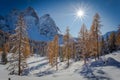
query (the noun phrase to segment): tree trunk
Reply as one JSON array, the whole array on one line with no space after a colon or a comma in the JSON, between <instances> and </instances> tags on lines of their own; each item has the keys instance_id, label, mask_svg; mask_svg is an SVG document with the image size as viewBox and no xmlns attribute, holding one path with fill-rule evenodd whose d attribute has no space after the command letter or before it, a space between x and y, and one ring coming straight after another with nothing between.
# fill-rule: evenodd
<instances>
[{"instance_id":1,"label":"tree trunk","mask_svg":"<svg viewBox=\"0 0 120 80\"><path fill-rule=\"evenodd\" d=\"M56 58L56 70L58 70L58 68L57 57Z\"/></svg>"},{"instance_id":2,"label":"tree trunk","mask_svg":"<svg viewBox=\"0 0 120 80\"><path fill-rule=\"evenodd\" d=\"M21 29L20 27L20 31L19 40L19 56L18 69L18 75L21 75L21 49L20 51L21 47L21 36L22 38L21 33Z\"/></svg>"}]
</instances>

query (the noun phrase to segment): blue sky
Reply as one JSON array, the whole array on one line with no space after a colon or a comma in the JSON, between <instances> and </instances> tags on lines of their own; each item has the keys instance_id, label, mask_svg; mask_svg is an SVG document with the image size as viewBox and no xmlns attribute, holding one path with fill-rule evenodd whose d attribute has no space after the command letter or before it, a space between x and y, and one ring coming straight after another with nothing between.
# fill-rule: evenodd
<instances>
[{"instance_id":1,"label":"blue sky","mask_svg":"<svg viewBox=\"0 0 120 80\"><path fill-rule=\"evenodd\" d=\"M117 30L117 28L120 23L120 0L0 0L0 10L1 10L0 14L5 15L13 9L13 8L24 9L29 6L31 6L35 9L39 16L41 16L45 14L50 14L51 16L55 21L57 25L60 29L62 33L65 33L66 27L68 26L70 27L70 31L71 35L77 37L78 35L78 33L83 22L84 23L85 23L88 29L89 29L92 23L93 17L96 14L94 13L99 13L99 14L101 18L101 23L103 26L102 25L101 30L102 34L104 34L109 31L116 30ZM75 20L76 16L73 14L76 14L76 9L80 8L79 7L83 8L84 12L86 16L82 21L79 19Z\"/></svg>"}]
</instances>

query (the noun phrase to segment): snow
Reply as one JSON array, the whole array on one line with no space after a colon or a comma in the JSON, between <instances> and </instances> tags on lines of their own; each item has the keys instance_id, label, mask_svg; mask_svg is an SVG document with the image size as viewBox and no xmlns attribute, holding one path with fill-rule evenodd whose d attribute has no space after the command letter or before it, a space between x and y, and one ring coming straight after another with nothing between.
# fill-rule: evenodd
<instances>
[{"instance_id":1,"label":"snow","mask_svg":"<svg viewBox=\"0 0 120 80\"><path fill-rule=\"evenodd\" d=\"M66 65L67 61L65 62L59 62L58 66L58 71L55 70L55 67L51 67L48 63L48 61L47 57L33 56L27 59L27 64L28 62L29 69L26 70L30 72L25 74L27 75L22 76L12 75L8 75L8 71L6 69L7 65L0 65L0 78L3 80L8 80L8 78L11 78L11 80L69 80L67 79L72 80L118 80L120 77L120 51L116 51L118 52L111 53L107 55L103 56L102 56L100 60L96 61L93 59L89 59L89 61L86 65L82 65L85 63L81 60L81 61L74 62L73 60L70 60L70 64L69 68L66 68ZM106 59L106 64L105 62Z\"/></svg>"}]
</instances>

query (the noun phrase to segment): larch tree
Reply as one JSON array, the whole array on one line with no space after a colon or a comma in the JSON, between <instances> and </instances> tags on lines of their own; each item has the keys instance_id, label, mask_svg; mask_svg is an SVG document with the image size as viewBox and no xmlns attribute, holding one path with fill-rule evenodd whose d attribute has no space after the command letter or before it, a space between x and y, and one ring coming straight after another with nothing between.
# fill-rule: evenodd
<instances>
[{"instance_id":1,"label":"larch tree","mask_svg":"<svg viewBox=\"0 0 120 80\"><path fill-rule=\"evenodd\" d=\"M116 48L115 41L116 43L116 37L115 32L112 32L109 37L108 45L110 53L111 52L113 52Z\"/></svg>"},{"instance_id":2,"label":"larch tree","mask_svg":"<svg viewBox=\"0 0 120 80\"><path fill-rule=\"evenodd\" d=\"M91 48L92 48L92 52L94 55L96 60L97 57L99 60L99 54L100 56L99 49L99 41L101 33L100 30L101 26L100 21L100 17L98 13L96 13L94 17L92 25L90 29L90 36L92 43L93 44Z\"/></svg>"},{"instance_id":3,"label":"larch tree","mask_svg":"<svg viewBox=\"0 0 120 80\"><path fill-rule=\"evenodd\" d=\"M70 42L70 38L69 27L67 27L66 32L66 34L64 36L64 55L67 60L67 67L69 67L69 62L71 55L71 51Z\"/></svg>"},{"instance_id":4,"label":"larch tree","mask_svg":"<svg viewBox=\"0 0 120 80\"><path fill-rule=\"evenodd\" d=\"M54 49L53 45L54 45L53 41L50 42L48 44L47 50L48 54L49 62L52 67L53 67L53 63L54 59L53 61L54 54L53 56L54 52L53 53Z\"/></svg>"},{"instance_id":5,"label":"larch tree","mask_svg":"<svg viewBox=\"0 0 120 80\"><path fill-rule=\"evenodd\" d=\"M105 41L103 36L100 42L100 51L101 55L104 55L105 53L106 48L105 47Z\"/></svg>"},{"instance_id":6,"label":"larch tree","mask_svg":"<svg viewBox=\"0 0 120 80\"><path fill-rule=\"evenodd\" d=\"M29 57L31 53L29 40L30 39L26 38L24 40L25 43L24 50L23 54L25 58Z\"/></svg>"},{"instance_id":7,"label":"larch tree","mask_svg":"<svg viewBox=\"0 0 120 80\"><path fill-rule=\"evenodd\" d=\"M2 37L0 42L2 43L2 47L1 45L2 49L1 62L4 64L8 63L7 62L7 55L6 46L5 46L7 41L6 41L5 37L6 35L3 31L3 37Z\"/></svg>"},{"instance_id":8,"label":"larch tree","mask_svg":"<svg viewBox=\"0 0 120 80\"><path fill-rule=\"evenodd\" d=\"M7 54L5 50L5 44L3 44L2 48L3 46L3 51L1 57L2 55L1 62L4 64L8 63L7 62Z\"/></svg>"},{"instance_id":9,"label":"larch tree","mask_svg":"<svg viewBox=\"0 0 120 80\"><path fill-rule=\"evenodd\" d=\"M79 34L79 40L80 38L79 42L80 40L79 44L80 43L81 54L84 60L84 64L86 64L86 62L88 51L88 47L86 46L90 45L88 43L88 31L84 23L81 27Z\"/></svg>"},{"instance_id":10,"label":"larch tree","mask_svg":"<svg viewBox=\"0 0 120 80\"><path fill-rule=\"evenodd\" d=\"M71 55L72 59L77 60L75 59L76 57L76 48L75 44L76 46L74 39L71 39L70 46L71 44Z\"/></svg>"},{"instance_id":11,"label":"larch tree","mask_svg":"<svg viewBox=\"0 0 120 80\"><path fill-rule=\"evenodd\" d=\"M27 65L25 56L24 56L26 47L25 48L26 44L27 43L29 43L24 39L27 39L27 30L26 32L27 26L25 24L24 19L21 13L18 17L18 20L16 26L15 33L10 36L10 42L12 49L11 47L11 52L14 52L11 57L10 60L10 65L8 66L8 70L10 70L10 74L15 74L22 75L25 68L27 68Z\"/></svg>"},{"instance_id":12,"label":"larch tree","mask_svg":"<svg viewBox=\"0 0 120 80\"><path fill-rule=\"evenodd\" d=\"M48 53L49 63L50 63L52 67L56 66L56 70L58 70L58 66L57 63L58 65L58 60L59 48L59 44L58 40L59 42L58 38L59 40L58 35L55 35L54 40L48 43Z\"/></svg>"},{"instance_id":13,"label":"larch tree","mask_svg":"<svg viewBox=\"0 0 120 80\"><path fill-rule=\"evenodd\" d=\"M120 50L120 26L119 24L118 31L118 32L116 36L116 42L115 43L118 50Z\"/></svg>"},{"instance_id":14,"label":"larch tree","mask_svg":"<svg viewBox=\"0 0 120 80\"><path fill-rule=\"evenodd\" d=\"M59 42L58 38L59 40L58 35L55 35L54 40L54 47L55 53L54 51L55 60L56 70L58 70L58 60L59 48Z\"/></svg>"},{"instance_id":15,"label":"larch tree","mask_svg":"<svg viewBox=\"0 0 120 80\"><path fill-rule=\"evenodd\" d=\"M86 28L85 35L85 48L86 46L85 51L86 53L85 56L88 61L88 57L92 56L91 55L91 45L92 45L90 41L90 37L89 32Z\"/></svg>"}]
</instances>

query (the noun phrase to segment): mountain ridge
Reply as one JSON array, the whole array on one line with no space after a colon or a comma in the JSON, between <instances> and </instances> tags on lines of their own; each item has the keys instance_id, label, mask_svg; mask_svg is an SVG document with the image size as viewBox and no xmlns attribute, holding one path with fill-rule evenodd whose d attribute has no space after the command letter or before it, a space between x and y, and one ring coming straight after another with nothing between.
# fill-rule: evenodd
<instances>
[{"instance_id":1,"label":"mountain ridge","mask_svg":"<svg viewBox=\"0 0 120 80\"><path fill-rule=\"evenodd\" d=\"M38 16L37 11L36 13L35 9L30 6L28 7L27 8L23 10L15 9L11 10L7 15L8 16L0 16L0 25L1 25L0 29L6 32L8 32L12 33L16 27L17 20L19 15L22 14L24 18L26 24L28 28L27 30L28 34L28 37L33 40L48 41L52 40L56 34L57 35L58 35L60 30L58 26L57 26L55 22L50 15L51 14L45 14L42 16Z\"/></svg>"}]
</instances>

